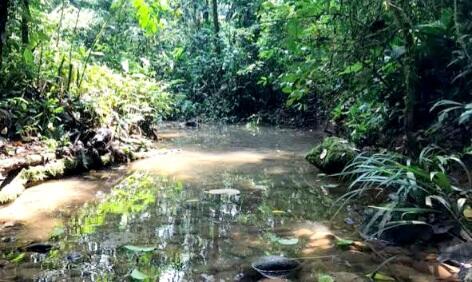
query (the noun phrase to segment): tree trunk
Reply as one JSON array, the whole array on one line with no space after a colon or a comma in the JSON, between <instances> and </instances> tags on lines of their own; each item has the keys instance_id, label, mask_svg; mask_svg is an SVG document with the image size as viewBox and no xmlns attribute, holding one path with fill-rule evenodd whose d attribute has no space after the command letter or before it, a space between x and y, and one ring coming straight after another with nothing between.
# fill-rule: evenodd
<instances>
[{"instance_id":1,"label":"tree trunk","mask_svg":"<svg viewBox=\"0 0 472 282\"><path fill-rule=\"evenodd\" d=\"M212 12L214 28L215 38L215 44L216 52L219 53L220 53L219 39L219 33L220 29L219 22L218 17L219 19L218 12L218 4L217 0L212 0Z\"/></svg>"},{"instance_id":2,"label":"tree trunk","mask_svg":"<svg viewBox=\"0 0 472 282\"><path fill-rule=\"evenodd\" d=\"M197 2L194 2L193 7L193 21L196 29L199 29L200 26L199 11Z\"/></svg>"},{"instance_id":3,"label":"tree trunk","mask_svg":"<svg viewBox=\"0 0 472 282\"><path fill-rule=\"evenodd\" d=\"M6 29L8 14L8 10L9 0L1 0L0 3L0 68L2 65L3 51L3 47L5 43L6 39Z\"/></svg>"},{"instance_id":4,"label":"tree trunk","mask_svg":"<svg viewBox=\"0 0 472 282\"><path fill-rule=\"evenodd\" d=\"M409 17L407 13L411 11L412 8L408 0L401 0L394 3L390 3L396 20L405 44L405 48L406 52L403 59L403 74L405 86L404 103L404 129L407 140L408 151L412 153L416 152L416 139L414 135L417 101L417 91L416 87L417 83L416 66L416 60L415 41L412 32L412 26L411 17Z\"/></svg>"},{"instance_id":5,"label":"tree trunk","mask_svg":"<svg viewBox=\"0 0 472 282\"><path fill-rule=\"evenodd\" d=\"M208 0L205 0L205 7L203 13L203 18L205 23L208 24L209 22L209 5Z\"/></svg>"},{"instance_id":6,"label":"tree trunk","mask_svg":"<svg viewBox=\"0 0 472 282\"><path fill-rule=\"evenodd\" d=\"M22 10L21 27L22 43L26 46L29 42L29 24L31 16L29 5L29 0L23 0L22 3Z\"/></svg>"}]
</instances>

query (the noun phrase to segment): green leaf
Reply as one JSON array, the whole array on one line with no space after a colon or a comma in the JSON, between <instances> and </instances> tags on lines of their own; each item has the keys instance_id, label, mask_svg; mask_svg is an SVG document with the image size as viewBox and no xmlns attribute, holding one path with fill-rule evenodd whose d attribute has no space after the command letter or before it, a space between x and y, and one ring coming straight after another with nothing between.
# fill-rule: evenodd
<instances>
[{"instance_id":1,"label":"green leaf","mask_svg":"<svg viewBox=\"0 0 472 282\"><path fill-rule=\"evenodd\" d=\"M277 240L277 244L278 242L279 244L288 246L290 245L294 245L298 244L299 241L298 238L294 238L288 239L280 238Z\"/></svg>"},{"instance_id":2,"label":"green leaf","mask_svg":"<svg viewBox=\"0 0 472 282\"><path fill-rule=\"evenodd\" d=\"M349 74L356 73L362 70L363 68L362 64L358 62L356 63L351 65L347 67L341 72L340 71L339 75L344 75Z\"/></svg>"},{"instance_id":3,"label":"green leaf","mask_svg":"<svg viewBox=\"0 0 472 282\"><path fill-rule=\"evenodd\" d=\"M148 278L149 278L149 276L142 272L137 269L135 269L131 272L130 276L132 276L130 277L136 280L144 280Z\"/></svg>"},{"instance_id":4,"label":"green leaf","mask_svg":"<svg viewBox=\"0 0 472 282\"><path fill-rule=\"evenodd\" d=\"M30 65L34 64L34 56L32 52L29 48L26 48L23 53L23 58L26 64Z\"/></svg>"},{"instance_id":5,"label":"green leaf","mask_svg":"<svg viewBox=\"0 0 472 282\"><path fill-rule=\"evenodd\" d=\"M26 254L25 253L21 253L17 255L12 259L10 261L14 263L20 263L25 258Z\"/></svg>"},{"instance_id":6,"label":"green leaf","mask_svg":"<svg viewBox=\"0 0 472 282\"><path fill-rule=\"evenodd\" d=\"M372 273L365 275L374 281L380 281L378 282L385 281L396 281L395 278L392 277L382 273L378 272L374 273Z\"/></svg>"},{"instance_id":7,"label":"green leaf","mask_svg":"<svg viewBox=\"0 0 472 282\"><path fill-rule=\"evenodd\" d=\"M342 249L346 249L353 245L354 241L352 240L344 239L340 238L336 238L336 242L335 243L338 248Z\"/></svg>"},{"instance_id":8,"label":"green leaf","mask_svg":"<svg viewBox=\"0 0 472 282\"><path fill-rule=\"evenodd\" d=\"M129 245L125 245L123 248L132 252L150 252L156 250L156 247L139 246Z\"/></svg>"}]
</instances>

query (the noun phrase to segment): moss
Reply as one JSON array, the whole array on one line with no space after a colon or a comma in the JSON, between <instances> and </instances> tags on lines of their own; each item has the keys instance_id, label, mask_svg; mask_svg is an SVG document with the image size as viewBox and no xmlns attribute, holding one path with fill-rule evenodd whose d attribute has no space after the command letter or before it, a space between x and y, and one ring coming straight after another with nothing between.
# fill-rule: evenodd
<instances>
[{"instance_id":1,"label":"moss","mask_svg":"<svg viewBox=\"0 0 472 282\"><path fill-rule=\"evenodd\" d=\"M344 169L346 165L354 159L357 154L356 148L346 140L336 137L326 137L322 143L317 145L308 153L306 157L307 161L314 165L322 171L328 173L336 173L340 172Z\"/></svg>"}]
</instances>

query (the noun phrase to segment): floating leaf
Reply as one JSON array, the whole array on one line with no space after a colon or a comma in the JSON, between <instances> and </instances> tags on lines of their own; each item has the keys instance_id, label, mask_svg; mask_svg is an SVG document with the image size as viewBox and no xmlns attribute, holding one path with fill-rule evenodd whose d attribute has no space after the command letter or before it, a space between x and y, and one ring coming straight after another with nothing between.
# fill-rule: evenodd
<instances>
[{"instance_id":1,"label":"floating leaf","mask_svg":"<svg viewBox=\"0 0 472 282\"><path fill-rule=\"evenodd\" d=\"M227 188L228 189L215 189L207 191L205 192L211 195L224 195L233 196L241 194L239 190Z\"/></svg>"},{"instance_id":2,"label":"floating leaf","mask_svg":"<svg viewBox=\"0 0 472 282\"><path fill-rule=\"evenodd\" d=\"M130 277L136 280L144 280L148 278L149 278L149 276L142 272L137 269L135 269L131 272L130 276L132 276Z\"/></svg>"},{"instance_id":3,"label":"floating leaf","mask_svg":"<svg viewBox=\"0 0 472 282\"><path fill-rule=\"evenodd\" d=\"M184 202L188 203L196 203L200 201L199 199L195 198L191 199L189 199Z\"/></svg>"},{"instance_id":4,"label":"floating leaf","mask_svg":"<svg viewBox=\"0 0 472 282\"><path fill-rule=\"evenodd\" d=\"M298 238L292 238L288 239L282 238L278 238L277 240L277 244L278 242L279 244L288 246L290 245L294 245L298 244L299 240Z\"/></svg>"},{"instance_id":5,"label":"floating leaf","mask_svg":"<svg viewBox=\"0 0 472 282\"><path fill-rule=\"evenodd\" d=\"M274 210L273 209L272 214L279 215L284 214L287 212L280 210Z\"/></svg>"},{"instance_id":6,"label":"floating leaf","mask_svg":"<svg viewBox=\"0 0 472 282\"><path fill-rule=\"evenodd\" d=\"M134 252L150 252L156 250L156 247L139 246L127 245L126 245L122 248L126 248L124 249Z\"/></svg>"}]
</instances>

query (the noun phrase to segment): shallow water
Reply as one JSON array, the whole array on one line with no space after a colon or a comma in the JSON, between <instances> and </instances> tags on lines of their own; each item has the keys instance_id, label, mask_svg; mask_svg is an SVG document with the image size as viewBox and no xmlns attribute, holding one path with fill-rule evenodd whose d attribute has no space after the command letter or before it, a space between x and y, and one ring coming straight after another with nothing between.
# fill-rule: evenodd
<instances>
[{"instance_id":1,"label":"shallow water","mask_svg":"<svg viewBox=\"0 0 472 282\"><path fill-rule=\"evenodd\" d=\"M332 258L314 258L304 265L293 281L314 281L319 273L342 271L365 273L371 259L362 255L345 258L334 246L333 232L338 236L353 237L353 228L341 222L330 222L328 211L332 203L326 187L334 186L326 177L319 176L316 170L304 160L304 153L322 137L317 132L286 129L206 126L198 130L167 129L162 132L162 137L173 137L162 143L162 151L156 157L136 162L123 169L89 174L81 177L45 183L42 189L46 190L61 186L88 189L88 193L80 200L92 202L82 206L80 201L58 201L56 212L43 212L43 219L25 215L30 222L44 221L44 224L29 224L29 232L23 232L23 239L44 238L44 232L55 235L50 240L55 248L47 255L28 253L15 265L1 271L4 280L65 281L120 281L139 277L154 281L257 281L262 278L250 270L250 265L256 258L266 255L284 255L290 257L307 257L333 255Z\"/></svg>"}]
</instances>

